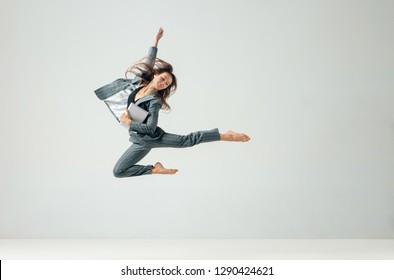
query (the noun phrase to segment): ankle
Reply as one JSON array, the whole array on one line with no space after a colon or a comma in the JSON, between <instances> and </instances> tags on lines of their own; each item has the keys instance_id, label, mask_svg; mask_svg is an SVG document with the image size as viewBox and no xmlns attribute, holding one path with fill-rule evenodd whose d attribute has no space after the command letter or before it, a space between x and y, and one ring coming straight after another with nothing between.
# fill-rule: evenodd
<instances>
[{"instance_id":1,"label":"ankle","mask_svg":"<svg viewBox=\"0 0 394 280\"><path fill-rule=\"evenodd\" d=\"M224 134L220 134L220 140L223 141L231 141L232 139L232 135L228 133L222 133Z\"/></svg>"}]
</instances>

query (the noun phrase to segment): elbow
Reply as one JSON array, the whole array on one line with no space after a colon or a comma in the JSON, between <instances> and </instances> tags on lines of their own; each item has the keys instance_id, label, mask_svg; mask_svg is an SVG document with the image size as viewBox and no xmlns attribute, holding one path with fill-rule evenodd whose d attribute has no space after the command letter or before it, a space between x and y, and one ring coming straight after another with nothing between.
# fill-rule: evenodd
<instances>
[{"instance_id":1,"label":"elbow","mask_svg":"<svg viewBox=\"0 0 394 280\"><path fill-rule=\"evenodd\" d=\"M152 137L152 135L153 137L156 131L156 127L151 127L147 129L146 134Z\"/></svg>"},{"instance_id":2,"label":"elbow","mask_svg":"<svg viewBox=\"0 0 394 280\"><path fill-rule=\"evenodd\" d=\"M157 129L157 122L153 121L149 121L149 119L147 123L143 128L144 128L144 133L150 136L154 136L155 133Z\"/></svg>"}]
</instances>

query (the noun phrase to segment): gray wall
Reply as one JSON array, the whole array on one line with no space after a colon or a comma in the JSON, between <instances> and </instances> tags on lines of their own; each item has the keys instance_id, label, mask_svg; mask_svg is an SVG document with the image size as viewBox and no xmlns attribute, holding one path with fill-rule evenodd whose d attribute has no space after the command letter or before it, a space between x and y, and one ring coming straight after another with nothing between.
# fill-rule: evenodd
<instances>
[{"instance_id":1,"label":"gray wall","mask_svg":"<svg viewBox=\"0 0 394 280\"><path fill-rule=\"evenodd\" d=\"M394 1L219 1L204 0L194 1L51 1L3 0L1 4L1 119L0 238L394 238L394 40ZM146 54L160 25L166 29L159 47L159 57L172 63L179 80L179 90L170 100L173 110L160 116L160 126L167 131L182 134L197 130L219 127L222 132L230 129L248 133L253 140L248 143L212 143L184 150L154 149L142 162L149 165L158 161L180 170L177 175L117 179L112 176L112 167L129 144L127 131L118 125L104 105L95 96L92 90L123 75L125 68Z\"/></svg>"}]
</instances>

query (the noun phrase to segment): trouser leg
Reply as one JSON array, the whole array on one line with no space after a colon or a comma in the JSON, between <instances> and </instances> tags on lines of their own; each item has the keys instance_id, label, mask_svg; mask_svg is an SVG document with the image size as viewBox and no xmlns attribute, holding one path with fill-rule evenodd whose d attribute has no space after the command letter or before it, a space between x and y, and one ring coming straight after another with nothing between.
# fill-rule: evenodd
<instances>
[{"instance_id":1,"label":"trouser leg","mask_svg":"<svg viewBox=\"0 0 394 280\"><path fill-rule=\"evenodd\" d=\"M113 171L114 176L119 178L124 177L140 176L141 175L150 174L153 167L152 165L142 166L144 165L136 165L139 161L147 155L151 149L151 148L142 145L136 144L132 144L120 158L115 165Z\"/></svg>"},{"instance_id":2,"label":"trouser leg","mask_svg":"<svg viewBox=\"0 0 394 280\"><path fill-rule=\"evenodd\" d=\"M146 141L146 145L151 148L184 148L193 146L202 143L210 142L215 141L220 141L220 135L218 129L213 129L206 131L201 131L193 132L189 134L185 135L179 135L168 133L164 133L160 139L150 141Z\"/></svg>"}]
</instances>

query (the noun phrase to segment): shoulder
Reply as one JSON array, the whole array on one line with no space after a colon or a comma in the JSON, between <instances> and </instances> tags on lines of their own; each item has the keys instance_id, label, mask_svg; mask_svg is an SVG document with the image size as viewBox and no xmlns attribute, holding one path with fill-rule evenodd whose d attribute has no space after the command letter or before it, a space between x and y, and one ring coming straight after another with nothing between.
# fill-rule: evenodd
<instances>
[{"instance_id":1,"label":"shoulder","mask_svg":"<svg viewBox=\"0 0 394 280\"><path fill-rule=\"evenodd\" d=\"M160 98L158 96L154 95L153 95L152 99L149 102L149 107L158 107L160 109L162 107L162 103Z\"/></svg>"},{"instance_id":2,"label":"shoulder","mask_svg":"<svg viewBox=\"0 0 394 280\"><path fill-rule=\"evenodd\" d=\"M136 102L137 105L148 109L149 107L149 110L154 109L159 109L162 107L162 103L159 97L153 94L149 95L141 98L142 99Z\"/></svg>"}]
</instances>

